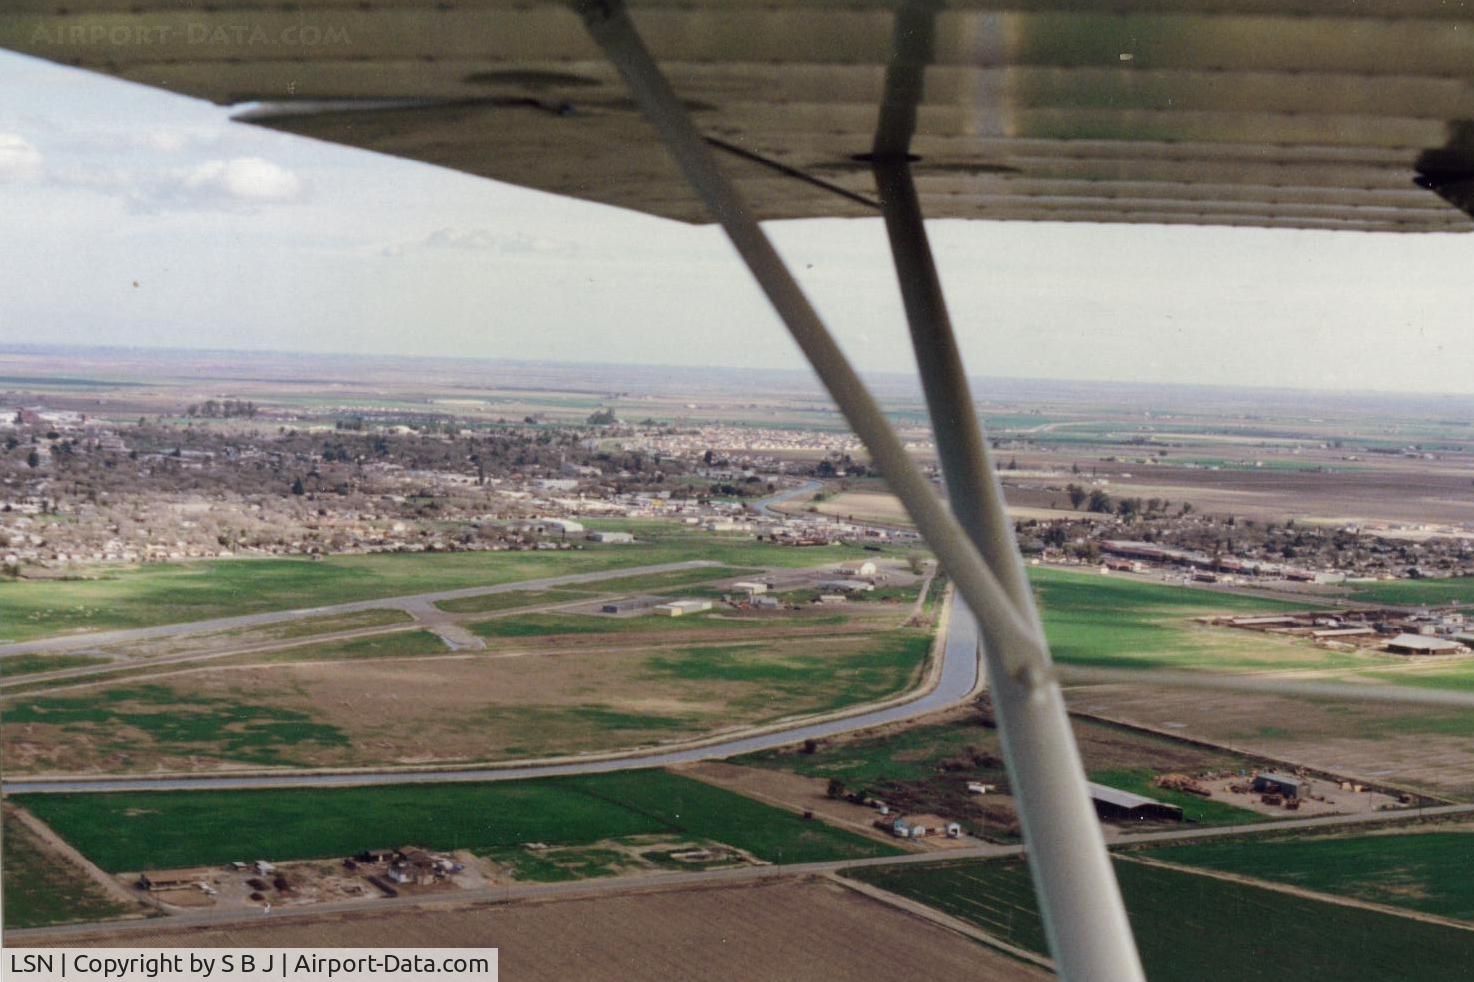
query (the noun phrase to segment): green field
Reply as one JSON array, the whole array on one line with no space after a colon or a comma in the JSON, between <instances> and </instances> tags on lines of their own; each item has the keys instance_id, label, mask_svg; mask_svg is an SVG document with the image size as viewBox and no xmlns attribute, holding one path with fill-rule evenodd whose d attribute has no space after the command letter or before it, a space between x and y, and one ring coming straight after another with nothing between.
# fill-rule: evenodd
<instances>
[{"instance_id":1,"label":"green field","mask_svg":"<svg viewBox=\"0 0 1474 982\"><path fill-rule=\"evenodd\" d=\"M1310 977L1318 982L1465 979L1474 960L1474 932L1333 904L1183 872L1118 860L1114 863L1147 975L1154 982L1248 982ZM1009 859L920 866L894 866L850 870L847 875L924 903L976 925L1010 943L1044 954L1046 945L1030 878L1022 860Z\"/></svg>"},{"instance_id":2,"label":"green field","mask_svg":"<svg viewBox=\"0 0 1474 982\"><path fill-rule=\"evenodd\" d=\"M1459 577L1446 579L1406 580L1352 585L1352 596L1358 601L1403 605L1474 605L1474 577Z\"/></svg>"},{"instance_id":3,"label":"green field","mask_svg":"<svg viewBox=\"0 0 1474 982\"><path fill-rule=\"evenodd\" d=\"M876 701L897 694L918 682L933 640L929 631L894 630L834 641L799 641L777 649L770 644L723 646L695 646L667 654L652 655L646 662L652 680L672 679L708 683L749 683L760 687L736 706L757 709L767 705L783 705L789 713L824 712L850 705Z\"/></svg>"},{"instance_id":4,"label":"green field","mask_svg":"<svg viewBox=\"0 0 1474 982\"><path fill-rule=\"evenodd\" d=\"M18 800L102 868L111 872L178 867L262 858L278 861L346 856L364 849L416 845L440 850L467 849L483 854L537 840L551 845L580 845L623 836L672 832L724 843L773 862L802 862L896 854L896 848L827 826L708 785L662 771L649 770L543 780L322 789L214 792L204 791L16 796Z\"/></svg>"},{"instance_id":5,"label":"green field","mask_svg":"<svg viewBox=\"0 0 1474 982\"><path fill-rule=\"evenodd\" d=\"M99 921L127 914L129 909L111 899L94 883L77 870L48 856L32 833L7 810L4 815L0 839L3 843L3 923L8 928L29 928L79 921Z\"/></svg>"},{"instance_id":6,"label":"green field","mask_svg":"<svg viewBox=\"0 0 1474 982\"><path fill-rule=\"evenodd\" d=\"M88 579L0 581L0 642L25 640L74 631L133 628L276 610L301 608L645 565L705 559L745 568L759 566L798 567L831 563L868 554L859 546L792 548L741 537L702 533L669 523L634 545L590 545L566 551L488 552L340 555L320 559L240 559L161 564L103 571Z\"/></svg>"},{"instance_id":7,"label":"green field","mask_svg":"<svg viewBox=\"0 0 1474 982\"><path fill-rule=\"evenodd\" d=\"M1091 666L1194 669L1341 668L1366 667L1369 657L1322 650L1308 644L1249 632L1205 627L1191 622L1194 617L1218 613L1257 612L1303 609L1307 606L1201 589L1157 584L1101 575L1035 567L1030 570L1051 648L1057 661Z\"/></svg>"},{"instance_id":8,"label":"green field","mask_svg":"<svg viewBox=\"0 0 1474 982\"><path fill-rule=\"evenodd\" d=\"M223 659L212 659L208 665L228 664L240 662L258 664L284 662L398 658L451 654L451 650L437 634L425 630L393 632L339 641L300 645L269 652L251 653Z\"/></svg>"},{"instance_id":9,"label":"green field","mask_svg":"<svg viewBox=\"0 0 1474 982\"><path fill-rule=\"evenodd\" d=\"M1466 831L1366 835L1337 838L1292 837L1157 848L1147 853L1153 858L1276 881L1318 891L1474 922L1474 832Z\"/></svg>"},{"instance_id":10,"label":"green field","mask_svg":"<svg viewBox=\"0 0 1474 982\"><path fill-rule=\"evenodd\" d=\"M221 696L185 695L165 685L137 685L86 692L76 696L22 697L4 707L5 729L15 733L27 724L51 725L88 743L98 752L127 755L146 745L161 752L184 755L204 753L219 759L266 765L289 765L296 763L290 751L302 744L340 748L350 741L337 727L312 721L308 713Z\"/></svg>"},{"instance_id":11,"label":"green field","mask_svg":"<svg viewBox=\"0 0 1474 982\"><path fill-rule=\"evenodd\" d=\"M106 657L85 655L42 655L22 654L0 658L0 677L10 677L56 671L69 668L88 667L110 663L112 659Z\"/></svg>"}]
</instances>

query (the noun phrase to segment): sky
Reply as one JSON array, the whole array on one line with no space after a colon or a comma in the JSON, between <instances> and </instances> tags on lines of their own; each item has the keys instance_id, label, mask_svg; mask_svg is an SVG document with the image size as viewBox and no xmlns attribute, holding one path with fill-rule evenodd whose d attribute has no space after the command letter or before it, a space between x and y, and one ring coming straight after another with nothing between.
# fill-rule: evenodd
<instances>
[{"instance_id":1,"label":"sky","mask_svg":"<svg viewBox=\"0 0 1474 982\"><path fill-rule=\"evenodd\" d=\"M769 368L801 368L801 357L717 228L689 226L233 123L227 108L0 52L0 342L329 352ZM1474 268L1474 235L1402 235L1189 227L939 221L928 224L968 369L973 375L1474 394L1474 332L1469 329L1468 271ZM862 371L907 371L914 365L880 220L770 223L768 230L847 352Z\"/></svg>"}]
</instances>

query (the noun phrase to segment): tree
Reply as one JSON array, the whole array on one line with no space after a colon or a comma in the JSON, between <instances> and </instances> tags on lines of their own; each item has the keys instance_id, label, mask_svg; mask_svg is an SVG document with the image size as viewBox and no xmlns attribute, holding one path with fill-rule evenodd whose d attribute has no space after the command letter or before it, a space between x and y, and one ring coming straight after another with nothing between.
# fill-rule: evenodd
<instances>
[{"instance_id":1,"label":"tree","mask_svg":"<svg viewBox=\"0 0 1474 982\"><path fill-rule=\"evenodd\" d=\"M1077 510L1086 499L1088 495L1085 489L1076 484L1072 483L1067 486L1066 491L1072 507Z\"/></svg>"},{"instance_id":2,"label":"tree","mask_svg":"<svg viewBox=\"0 0 1474 982\"><path fill-rule=\"evenodd\" d=\"M586 421L588 425L602 426L614 424L617 420L616 415L612 409L604 408L591 414Z\"/></svg>"},{"instance_id":3,"label":"tree","mask_svg":"<svg viewBox=\"0 0 1474 982\"><path fill-rule=\"evenodd\" d=\"M305 494L305 487L301 477L296 477L291 486L291 494L300 496Z\"/></svg>"},{"instance_id":4,"label":"tree","mask_svg":"<svg viewBox=\"0 0 1474 982\"><path fill-rule=\"evenodd\" d=\"M1102 490L1097 488L1090 492L1087 504L1087 511L1094 513L1109 513L1112 505L1110 496Z\"/></svg>"},{"instance_id":5,"label":"tree","mask_svg":"<svg viewBox=\"0 0 1474 982\"><path fill-rule=\"evenodd\" d=\"M918 553L908 553L905 558L909 571L914 575L920 575L923 573L925 566L924 558Z\"/></svg>"},{"instance_id":6,"label":"tree","mask_svg":"<svg viewBox=\"0 0 1474 982\"><path fill-rule=\"evenodd\" d=\"M846 791L844 783L838 777L830 777L826 791L827 796L832 799L838 799L843 797Z\"/></svg>"},{"instance_id":7,"label":"tree","mask_svg":"<svg viewBox=\"0 0 1474 982\"><path fill-rule=\"evenodd\" d=\"M27 458L27 466L33 469L38 468L40 464L40 457L38 451L33 447L29 452Z\"/></svg>"}]
</instances>

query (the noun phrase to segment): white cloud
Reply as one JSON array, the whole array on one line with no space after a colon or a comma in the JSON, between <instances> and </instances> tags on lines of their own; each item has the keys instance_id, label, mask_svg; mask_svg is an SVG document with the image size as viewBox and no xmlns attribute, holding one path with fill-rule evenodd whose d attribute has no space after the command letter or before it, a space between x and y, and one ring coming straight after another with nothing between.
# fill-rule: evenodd
<instances>
[{"instance_id":1,"label":"white cloud","mask_svg":"<svg viewBox=\"0 0 1474 982\"><path fill-rule=\"evenodd\" d=\"M44 158L40 151L26 139L16 134L0 133L0 182L28 183L39 180L43 172Z\"/></svg>"},{"instance_id":2,"label":"white cloud","mask_svg":"<svg viewBox=\"0 0 1474 982\"><path fill-rule=\"evenodd\" d=\"M213 160L200 164L184 175L181 185L187 192L208 197L216 195L246 203L276 203L292 201L300 198L305 188L304 182L295 173L272 162L258 157L246 157L227 160Z\"/></svg>"}]
</instances>

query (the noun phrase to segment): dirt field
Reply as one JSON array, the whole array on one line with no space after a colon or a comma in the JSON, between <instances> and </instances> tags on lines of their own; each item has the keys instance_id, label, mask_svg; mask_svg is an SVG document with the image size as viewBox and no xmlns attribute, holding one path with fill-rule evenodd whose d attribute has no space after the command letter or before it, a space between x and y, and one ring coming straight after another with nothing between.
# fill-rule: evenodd
<instances>
[{"instance_id":1,"label":"dirt field","mask_svg":"<svg viewBox=\"0 0 1474 982\"><path fill-rule=\"evenodd\" d=\"M1407 787L1464 800L1474 794L1474 722L1467 714L1416 707L1363 703L1342 703L1260 695L1244 698L1218 693L1151 687L1103 686L1066 692L1071 708L1152 727L1185 737L1208 740L1251 753L1294 762L1304 766L1368 782Z\"/></svg>"},{"instance_id":2,"label":"dirt field","mask_svg":"<svg viewBox=\"0 0 1474 982\"><path fill-rule=\"evenodd\" d=\"M573 637L561 642L504 640L492 651L411 658L259 665L218 665L58 694L76 721L58 725L46 711L3 727L3 751L10 772L168 767L195 769L230 762L312 766L465 761L553 755L655 744L891 695L918 677L885 637L849 635L772 639L760 631L732 631L696 645L660 636ZM163 718L171 705L187 716L203 707L214 713L262 717L260 724L222 722L219 732L200 725L183 732Z\"/></svg>"},{"instance_id":3,"label":"dirt field","mask_svg":"<svg viewBox=\"0 0 1474 982\"><path fill-rule=\"evenodd\" d=\"M871 808L827 796L827 780L779 770L744 766L716 761L709 761L675 769L679 773L772 804L798 811L811 810L819 817L828 822L862 834L894 843L894 838L875 828L873 822L877 813Z\"/></svg>"},{"instance_id":4,"label":"dirt field","mask_svg":"<svg viewBox=\"0 0 1474 982\"><path fill-rule=\"evenodd\" d=\"M397 944L419 947L500 947L502 977L520 982L562 982L573 977L585 982L626 982L631 979L679 979L691 982L749 982L754 979L824 982L888 974L909 980L1020 980L1049 978L1047 974L926 921L827 881L785 881L720 888L681 890L500 906L272 920L268 917L242 926L209 930L140 932L121 938L100 933L87 939L66 938L65 945L152 947L361 947Z\"/></svg>"},{"instance_id":5,"label":"dirt field","mask_svg":"<svg viewBox=\"0 0 1474 982\"><path fill-rule=\"evenodd\" d=\"M1474 522L1474 501L1467 495L1471 473L1467 460L1432 461L1372 459L1348 465L1335 454L1278 455L1300 467L1325 466L1326 470L1276 468L1276 454L1252 447L1231 451L1203 451L1221 456L1264 458L1267 467L1209 469L1153 465L1099 459L1110 450L1099 448L1063 448L1053 454L1019 453L1016 458L1026 470L1053 471L1058 477L1021 477L1005 471L1002 476L1009 505L1016 517L1061 517L1070 510L1063 485L1083 478L1068 471L1072 461L1108 482L1104 489L1114 496L1159 497L1192 503L1198 512L1231 513L1246 518L1281 521L1291 518L1327 523L1376 522L1456 524ZM893 524L909 524L897 500L887 493L842 492L817 504L820 513ZM810 503L792 502L785 510L803 512ZM1091 518L1084 512L1069 517Z\"/></svg>"}]
</instances>

